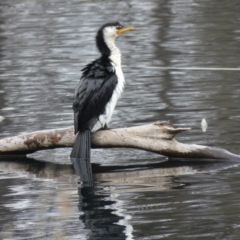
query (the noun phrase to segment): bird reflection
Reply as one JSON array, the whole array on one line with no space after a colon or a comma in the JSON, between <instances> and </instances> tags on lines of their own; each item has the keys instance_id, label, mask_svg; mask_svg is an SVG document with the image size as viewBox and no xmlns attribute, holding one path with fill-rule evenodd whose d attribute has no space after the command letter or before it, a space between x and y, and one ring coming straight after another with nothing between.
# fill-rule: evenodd
<instances>
[{"instance_id":1,"label":"bird reflection","mask_svg":"<svg viewBox=\"0 0 240 240\"><path fill-rule=\"evenodd\" d=\"M84 223L86 228L90 230L88 237L88 239L94 240L111 239L115 239L119 240L126 239L125 233L125 226L118 224L118 222L124 218L115 214L114 215L114 211L111 206L116 202L111 200L109 200L111 195L106 194L106 191L103 195L103 187L84 187L78 189L79 199L79 210L84 213L80 215L79 219Z\"/></svg>"}]
</instances>

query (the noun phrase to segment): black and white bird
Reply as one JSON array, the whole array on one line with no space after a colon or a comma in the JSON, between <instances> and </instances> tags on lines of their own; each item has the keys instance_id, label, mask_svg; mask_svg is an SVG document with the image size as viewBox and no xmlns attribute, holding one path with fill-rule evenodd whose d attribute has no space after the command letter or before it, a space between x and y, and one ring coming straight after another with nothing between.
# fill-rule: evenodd
<instances>
[{"instance_id":1,"label":"black and white bird","mask_svg":"<svg viewBox=\"0 0 240 240\"><path fill-rule=\"evenodd\" d=\"M127 31L135 29L133 26L124 26L118 22L104 24L98 31L96 37L96 45L101 54L99 58L87 65L82 70L83 72L79 83L76 88L74 97L75 97L73 104L75 134L78 134L70 156L78 175L82 178L82 181L90 181L92 174L90 158L90 154L91 142L90 133L98 131L99 129L106 128L111 119L116 104L123 90L125 81L121 66L121 55L120 51L115 44L115 40L117 36Z\"/></svg>"}]
</instances>

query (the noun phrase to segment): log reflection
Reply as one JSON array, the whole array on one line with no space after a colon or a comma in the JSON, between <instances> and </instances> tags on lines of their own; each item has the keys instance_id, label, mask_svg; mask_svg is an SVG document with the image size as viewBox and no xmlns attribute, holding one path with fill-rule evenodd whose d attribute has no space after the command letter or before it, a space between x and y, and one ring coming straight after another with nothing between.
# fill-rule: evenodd
<instances>
[{"instance_id":1,"label":"log reflection","mask_svg":"<svg viewBox=\"0 0 240 240\"><path fill-rule=\"evenodd\" d=\"M216 171L240 165L238 162L224 161L219 162L215 161L209 162L200 161L192 162L191 159L188 161L181 161L174 159L156 164L142 165L131 165L126 167L118 166L113 166L109 167L93 164L93 169L95 185L100 186L134 185L154 187L157 190L165 190L170 189L176 185L172 185L173 177L184 175L215 171ZM78 187L79 178L74 173L72 165L66 165L54 163L36 161L32 159L24 158L19 159L15 158L5 160L0 160L0 168L2 172L17 174L21 177L22 176L32 179L46 179L58 182L65 182L72 183ZM151 189L144 188L142 190L148 191Z\"/></svg>"}]
</instances>

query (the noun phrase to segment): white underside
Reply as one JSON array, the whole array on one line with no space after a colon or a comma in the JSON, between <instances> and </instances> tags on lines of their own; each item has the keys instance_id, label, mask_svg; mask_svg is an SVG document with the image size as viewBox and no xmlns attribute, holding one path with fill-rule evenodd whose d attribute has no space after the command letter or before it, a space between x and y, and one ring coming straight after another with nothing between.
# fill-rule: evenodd
<instances>
[{"instance_id":1,"label":"white underside","mask_svg":"<svg viewBox=\"0 0 240 240\"><path fill-rule=\"evenodd\" d=\"M91 131L92 132L98 131L98 130L107 126L110 121L116 105L117 101L121 95L121 94L123 90L125 81L124 76L122 71L121 66L113 64L114 68L115 68L115 72L117 76L118 80L118 82L114 90L111 98L107 105L106 105L104 114L100 115L98 119L99 119L97 123L94 126Z\"/></svg>"}]
</instances>

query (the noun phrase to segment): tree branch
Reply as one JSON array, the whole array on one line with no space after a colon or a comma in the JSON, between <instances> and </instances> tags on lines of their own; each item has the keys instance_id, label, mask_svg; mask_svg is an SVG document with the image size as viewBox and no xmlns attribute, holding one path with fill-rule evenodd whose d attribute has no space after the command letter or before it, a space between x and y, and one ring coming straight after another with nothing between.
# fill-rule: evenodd
<instances>
[{"instance_id":1,"label":"tree branch","mask_svg":"<svg viewBox=\"0 0 240 240\"><path fill-rule=\"evenodd\" d=\"M183 158L218 159L218 160L223 159L240 160L240 156L231 153L223 149L192 144L187 144L181 143L175 140L175 136L180 133L189 130L189 128L174 128L166 122L155 122L157 123L134 127L105 130L98 131L92 134L92 148L108 148L119 147L140 149L161 154L170 157ZM20 154L26 154L45 149L68 147L72 147L75 140L75 138L72 127L59 129L38 131L17 136L6 138L0 140L0 156Z\"/></svg>"}]
</instances>

